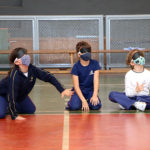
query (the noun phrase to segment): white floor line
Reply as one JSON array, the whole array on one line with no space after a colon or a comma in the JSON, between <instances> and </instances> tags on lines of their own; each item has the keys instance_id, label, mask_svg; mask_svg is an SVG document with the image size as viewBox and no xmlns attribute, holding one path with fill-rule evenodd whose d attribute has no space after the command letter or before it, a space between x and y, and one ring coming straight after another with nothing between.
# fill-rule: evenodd
<instances>
[{"instance_id":1,"label":"white floor line","mask_svg":"<svg viewBox=\"0 0 150 150\"><path fill-rule=\"evenodd\" d=\"M69 112L68 111L64 111L64 124L63 133L63 137L62 150L69 150Z\"/></svg>"}]
</instances>

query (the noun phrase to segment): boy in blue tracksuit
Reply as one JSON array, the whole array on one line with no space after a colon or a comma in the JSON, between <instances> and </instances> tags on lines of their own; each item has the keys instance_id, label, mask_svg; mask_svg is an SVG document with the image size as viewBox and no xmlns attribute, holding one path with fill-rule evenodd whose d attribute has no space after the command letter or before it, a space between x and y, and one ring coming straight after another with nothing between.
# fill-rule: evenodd
<instances>
[{"instance_id":1,"label":"boy in blue tracksuit","mask_svg":"<svg viewBox=\"0 0 150 150\"><path fill-rule=\"evenodd\" d=\"M42 70L36 67L30 63L30 57L31 56L27 55L27 50L23 48L15 48L10 55L10 63L14 64L14 66L9 73L8 76L0 81L0 118L4 118L6 116L7 108L8 108L12 119L15 120L24 120L25 118L17 114L19 113L32 114L35 112L36 108L34 104L32 102L28 95L34 86L37 78L46 82L48 82L54 85L59 92L60 92L63 98L64 95L69 96L73 93L70 90L66 89L65 90L62 86L54 76L48 72Z\"/></svg>"},{"instance_id":2,"label":"boy in blue tracksuit","mask_svg":"<svg viewBox=\"0 0 150 150\"><path fill-rule=\"evenodd\" d=\"M77 42L76 48L77 54L78 52L79 61L76 63L74 65L71 72L73 81L73 89L74 93L68 103L67 109L72 110L79 110L81 109L85 111L89 111L89 109L93 110L97 110L101 108L101 102L98 96L99 82L99 72L100 68L99 64L96 60L92 60L91 57L91 47L87 42L83 41L82 41L78 43Z\"/></svg>"}]
</instances>

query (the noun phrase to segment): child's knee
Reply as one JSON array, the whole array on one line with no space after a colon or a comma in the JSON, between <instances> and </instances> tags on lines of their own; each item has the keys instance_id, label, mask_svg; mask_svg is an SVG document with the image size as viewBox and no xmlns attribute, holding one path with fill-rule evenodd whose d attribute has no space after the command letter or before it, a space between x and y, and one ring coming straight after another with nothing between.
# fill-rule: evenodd
<instances>
[{"instance_id":1,"label":"child's knee","mask_svg":"<svg viewBox=\"0 0 150 150\"><path fill-rule=\"evenodd\" d=\"M33 105L27 108L23 108L19 110L18 109L18 113L23 114L34 114L36 110L36 109L35 105Z\"/></svg>"},{"instance_id":2,"label":"child's knee","mask_svg":"<svg viewBox=\"0 0 150 150\"><path fill-rule=\"evenodd\" d=\"M114 98L116 94L116 92L110 92L109 95L109 100L111 100L111 102Z\"/></svg>"},{"instance_id":3,"label":"child's knee","mask_svg":"<svg viewBox=\"0 0 150 150\"><path fill-rule=\"evenodd\" d=\"M34 114L36 110L36 108L34 104L28 111L27 113L30 114Z\"/></svg>"},{"instance_id":4,"label":"child's knee","mask_svg":"<svg viewBox=\"0 0 150 150\"><path fill-rule=\"evenodd\" d=\"M90 109L93 110L98 110L102 107L101 103L97 104L96 106L92 105L90 105Z\"/></svg>"},{"instance_id":5,"label":"child's knee","mask_svg":"<svg viewBox=\"0 0 150 150\"><path fill-rule=\"evenodd\" d=\"M82 103L78 96L75 94L74 94L69 102L69 109L72 110L80 110L82 107Z\"/></svg>"},{"instance_id":6,"label":"child's knee","mask_svg":"<svg viewBox=\"0 0 150 150\"><path fill-rule=\"evenodd\" d=\"M79 110L83 107L82 106L81 104L73 104L71 105L70 106L70 110Z\"/></svg>"}]
</instances>

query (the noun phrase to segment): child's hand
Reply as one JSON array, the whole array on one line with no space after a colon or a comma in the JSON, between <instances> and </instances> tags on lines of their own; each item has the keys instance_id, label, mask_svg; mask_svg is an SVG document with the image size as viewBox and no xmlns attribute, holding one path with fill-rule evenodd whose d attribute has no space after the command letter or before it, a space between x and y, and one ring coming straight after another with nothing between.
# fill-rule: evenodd
<instances>
[{"instance_id":1,"label":"child's hand","mask_svg":"<svg viewBox=\"0 0 150 150\"><path fill-rule=\"evenodd\" d=\"M26 120L26 118L19 116L17 116L15 120L21 120L19 121L23 120Z\"/></svg>"},{"instance_id":2,"label":"child's hand","mask_svg":"<svg viewBox=\"0 0 150 150\"><path fill-rule=\"evenodd\" d=\"M72 89L66 89L61 93L61 97L64 98L64 96L68 96L70 99L71 97L72 96L74 92L72 91L70 90Z\"/></svg>"},{"instance_id":3,"label":"child's hand","mask_svg":"<svg viewBox=\"0 0 150 150\"><path fill-rule=\"evenodd\" d=\"M96 106L99 102L99 100L97 96L92 96L90 100L90 101L92 104L92 105Z\"/></svg>"},{"instance_id":4,"label":"child's hand","mask_svg":"<svg viewBox=\"0 0 150 150\"><path fill-rule=\"evenodd\" d=\"M82 109L83 111L87 111L88 112L89 111L89 107L87 102L86 99L83 103L82 101Z\"/></svg>"},{"instance_id":5,"label":"child's hand","mask_svg":"<svg viewBox=\"0 0 150 150\"><path fill-rule=\"evenodd\" d=\"M138 93L144 90L144 84L139 85L139 83L137 81L136 92Z\"/></svg>"},{"instance_id":6,"label":"child's hand","mask_svg":"<svg viewBox=\"0 0 150 150\"><path fill-rule=\"evenodd\" d=\"M17 65L21 65L22 63L21 59L16 58L14 61L14 64Z\"/></svg>"}]
</instances>

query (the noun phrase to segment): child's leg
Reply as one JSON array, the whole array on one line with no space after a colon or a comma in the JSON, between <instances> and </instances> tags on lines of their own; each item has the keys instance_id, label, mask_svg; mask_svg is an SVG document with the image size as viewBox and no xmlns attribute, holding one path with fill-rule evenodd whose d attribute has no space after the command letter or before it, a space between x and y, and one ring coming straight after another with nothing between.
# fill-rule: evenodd
<instances>
[{"instance_id":1,"label":"child's leg","mask_svg":"<svg viewBox=\"0 0 150 150\"><path fill-rule=\"evenodd\" d=\"M18 103L16 103L16 108L18 112L18 113L29 114L33 114L35 112L36 108L35 106L29 97L27 96L22 102Z\"/></svg>"},{"instance_id":2,"label":"child's leg","mask_svg":"<svg viewBox=\"0 0 150 150\"><path fill-rule=\"evenodd\" d=\"M128 98L125 94L125 93L118 92L112 91L114 92L110 92L109 97L109 99L113 102L118 103L124 107L126 109L130 109L132 105L136 102L136 100Z\"/></svg>"},{"instance_id":3,"label":"child's leg","mask_svg":"<svg viewBox=\"0 0 150 150\"><path fill-rule=\"evenodd\" d=\"M8 103L5 97L0 96L0 118L5 118L7 112L8 104Z\"/></svg>"},{"instance_id":4,"label":"child's leg","mask_svg":"<svg viewBox=\"0 0 150 150\"><path fill-rule=\"evenodd\" d=\"M80 99L76 93L74 93L71 98L69 102L68 103L68 109L71 110L80 110L82 107L82 103Z\"/></svg>"},{"instance_id":5,"label":"child's leg","mask_svg":"<svg viewBox=\"0 0 150 150\"><path fill-rule=\"evenodd\" d=\"M93 94L93 90L91 93L90 91L87 98L88 100L89 108L92 110L99 110L100 109L102 105L101 104L100 98L98 97L99 102L96 106L92 105L92 102L91 104L90 100Z\"/></svg>"}]
</instances>

